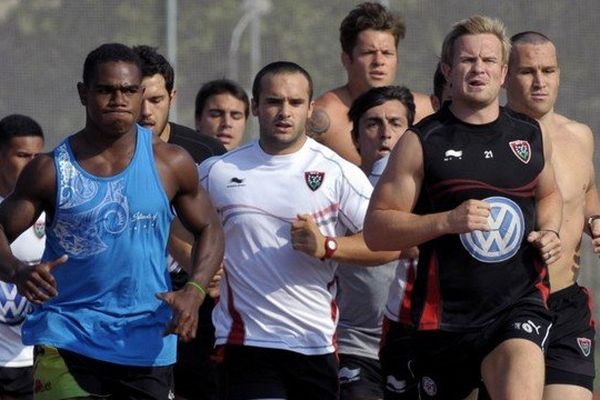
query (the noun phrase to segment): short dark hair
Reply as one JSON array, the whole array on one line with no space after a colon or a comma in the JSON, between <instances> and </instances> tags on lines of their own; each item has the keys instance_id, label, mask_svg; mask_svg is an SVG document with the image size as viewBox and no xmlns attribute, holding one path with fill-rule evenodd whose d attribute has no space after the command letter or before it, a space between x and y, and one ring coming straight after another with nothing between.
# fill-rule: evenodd
<instances>
[{"instance_id":1,"label":"short dark hair","mask_svg":"<svg viewBox=\"0 0 600 400\"><path fill-rule=\"evenodd\" d=\"M0 148L3 148L9 145L11 140L15 137L22 137L35 136L44 139L44 135L41 126L32 118L24 115L16 114L11 114L0 120Z\"/></svg>"},{"instance_id":2,"label":"short dark hair","mask_svg":"<svg viewBox=\"0 0 600 400\"><path fill-rule=\"evenodd\" d=\"M135 53L141 58L141 70L143 78L150 77L156 74L160 74L164 78L166 90L170 95L173 90L175 74L173 68L166 58L157 52L157 48L151 47L147 45L137 45L132 48Z\"/></svg>"},{"instance_id":3,"label":"short dark hair","mask_svg":"<svg viewBox=\"0 0 600 400\"><path fill-rule=\"evenodd\" d=\"M195 116L200 117L209 98L216 95L224 94L228 94L241 101L244 103L244 110L245 118L247 119L249 115L249 99L244 89L237 83L231 80L225 79L219 79L207 82L201 87L196 96L195 103Z\"/></svg>"},{"instance_id":4,"label":"short dark hair","mask_svg":"<svg viewBox=\"0 0 600 400\"><path fill-rule=\"evenodd\" d=\"M511 50L508 64L509 68L509 72L511 71L512 63L510 62L516 47L519 45L523 45L527 44L534 45L540 45L544 44L549 43L553 44L552 40L547 36L539 32L535 31L525 31L513 35L510 39L511 46ZM557 61L558 63L558 55L556 55Z\"/></svg>"},{"instance_id":5,"label":"short dark hair","mask_svg":"<svg viewBox=\"0 0 600 400\"><path fill-rule=\"evenodd\" d=\"M526 31L515 34L511 37L510 41L512 45L521 43L534 44L541 44L549 42L552 42L549 37L539 32L535 31Z\"/></svg>"},{"instance_id":6,"label":"short dark hair","mask_svg":"<svg viewBox=\"0 0 600 400\"><path fill-rule=\"evenodd\" d=\"M257 74L253 82L252 91L253 101L258 102L261 89L261 81L264 76L268 74L278 75L279 74L291 74L298 73L303 75L307 79L309 86L309 101L312 101L313 93L313 82L311 77L307 71L299 65L293 62L287 61L278 61L269 64L262 68Z\"/></svg>"},{"instance_id":7,"label":"short dark hair","mask_svg":"<svg viewBox=\"0 0 600 400\"><path fill-rule=\"evenodd\" d=\"M343 52L351 56L355 45L360 32L371 29L377 31L389 31L394 37L396 48L405 35L406 27L401 16L390 11L381 4L373 2L365 2L355 7L343 20L340 26L340 41Z\"/></svg>"},{"instance_id":8,"label":"short dark hair","mask_svg":"<svg viewBox=\"0 0 600 400\"><path fill-rule=\"evenodd\" d=\"M361 117L370 109L378 106L390 101L395 100L399 101L406 107L407 113L407 118L408 126L412 127L415 115L415 107L414 98L410 90L403 86L385 86L372 88L355 99L348 112L348 118L353 122L352 133L353 140L358 142L359 136L359 122Z\"/></svg>"},{"instance_id":9,"label":"short dark hair","mask_svg":"<svg viewBox=\"0 0 600 400\"><path fill-rule=\"evenodd\" d=\"M92 80L95 76L99 65L109 62L119 62L119 61L131 63L137 66L141 72L141 61L138 55L129 47L120 43L108 43L102 45L89 53L85 59L83 73L83 82L86 86L90 85Z\"/></svg>"},{"instance_id":10,"label":"short dark hair","mask_svg":"<svg viewBox=\"0 0 600 400\"><path fill-rule=\"evenodd\" d=\"M440 105L443 103L443 93L445 86L447 83L446 79L442 72L441 68L441 64L442 63L438 62L433 78L433 92L435 97L437 98Z\"/></svg>"}]
</instances>

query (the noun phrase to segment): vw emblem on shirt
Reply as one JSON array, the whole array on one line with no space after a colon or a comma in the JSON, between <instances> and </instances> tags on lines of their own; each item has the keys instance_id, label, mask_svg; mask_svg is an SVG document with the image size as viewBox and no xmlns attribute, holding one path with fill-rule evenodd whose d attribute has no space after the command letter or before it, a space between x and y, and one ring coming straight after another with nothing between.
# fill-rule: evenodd
<instances>
[{"instance_id":1,"label":"vw emblem on shirt","mask_svg":"<svg viewBox=\"0 0 600 400\"><path fill-rule=\"evenodd\" d=\"M16 285L0 281L0 324L13 325L20 324L23 320L29 309L29 303L26 298L18 293Z\"/></svg>"},{"instance_id":2,"label":"vw emblem on shirt","mask_svg":"<svg viewBox=\"0 0 600 400\"><path fill-rule=\"evenodd\" d=\"M490 203L490 216L488 217L489 231L482 231L478 230L461 234L460 239L463 246L475 259L485 263L498 263L509 259L515 255L519 249L524 233L525 225L522 211L518 205L513 201L504 197L494 196L482 200Z\"/></svg>"}]
</instances>

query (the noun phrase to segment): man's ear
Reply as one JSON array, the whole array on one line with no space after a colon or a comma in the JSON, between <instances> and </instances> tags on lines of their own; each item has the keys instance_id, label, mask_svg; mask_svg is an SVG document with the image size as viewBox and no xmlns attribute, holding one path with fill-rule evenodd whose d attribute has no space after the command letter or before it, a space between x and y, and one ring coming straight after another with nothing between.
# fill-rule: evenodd
<instances>
[{"instance_id":1,"label":"man's ear","mask_svg":"<svg viewBox=\"0 0 600 400\"><path fill-rule=\"evenodd\" d=\"M175 89L174 88L171 92L170 97L170 103L171 105L175 102L177 94L177 90Z\"/></svg>"},{"instance_id":2,"label":"man's ear","mask_svg":"<svg viewBox=\"0 0 600 400\"><path fill-rule=\"evenodd\" d=\"M352 64L352 60L351 55L347 54L346 52L342 51L340 58L343 66L347 69Z\"/></svg>"},{"instance_id":3,"label":"man's ear","mask_svg":"<svg viewBox=\"0 0 600 400\"><path fill-rule=\"evenodd\" d=\"M81 104L84 106L87 106L87 101L88 89L86 85L82 82L78 82L77 84L77 88Z\"/></svg>"},{"instance_id":4,"label":"man's ear","mask_svg":"<svg viewBox=\"0 0 600 400\"><path fill-rule=\"evenodd\" d=\"M452 67L450 65L443 62L441 64L441 68L442 74L443 74L446 81L446 82L450 82L449 78L450 76Z\"/></svg>"},{"instance_id":5,"label":"man's ear","mask_svg":"<svg viewBox=\"0 0 600 400\"><path fill-rule=\"evenodd\" d=\"M252 97L251 104L251 111L253 116L258 116L258 107L257 100L253 98Z\"/></svg>"}]
</instances>

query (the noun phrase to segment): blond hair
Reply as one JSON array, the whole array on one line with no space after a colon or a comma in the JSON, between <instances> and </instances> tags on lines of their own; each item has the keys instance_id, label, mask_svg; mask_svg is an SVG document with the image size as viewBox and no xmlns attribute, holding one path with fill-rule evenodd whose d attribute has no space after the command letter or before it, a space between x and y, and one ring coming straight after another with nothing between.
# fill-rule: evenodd
<instances>
[{"instance_id":1,"label":"blond hair","mask_svg":"<svg viewBox=\"0 0 600 400\"><path fill-rule=\"evenodd\" d=\"M448 65L452 65L456 40L463 35L474 34L493 34L499 39L502 49L502 63L507 64L509 56L511 45L506 33L505 25L498 19L480 15L474 15L467 19L459 21L453 25L452 29L447 35L444 40L442 47L441 61Z\"/></svg>"}]
</instances>

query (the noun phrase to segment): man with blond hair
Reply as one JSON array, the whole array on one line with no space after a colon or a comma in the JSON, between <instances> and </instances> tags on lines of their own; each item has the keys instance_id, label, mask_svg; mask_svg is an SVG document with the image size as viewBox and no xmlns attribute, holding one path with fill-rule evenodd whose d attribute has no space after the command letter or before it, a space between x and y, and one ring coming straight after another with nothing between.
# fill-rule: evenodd
<instances>
[{"instance_id":1,"label":"man with blond hair","mask_svg":"<svg viewBox=\"0 0 600 400\"><path fill-rule=\"evenodd\" d=\"M560 83L560 70L555 46L549 38L541 33L528 31L517 34L511 38L512 46L506 83L508 107L536 119L543 126L555 149L552 161L558 186L564 199L560 232L563 250L562 257L550 266L550 279L552 291L548 300L548 307L555 317L546 352L546 369L544 399L591 400L595 373L593 348L595 332L590 306L591 302L588 290L576 284L580 269L580 248L583 231L593 236L594 251L598 253L600 246L600 203L596 186L593 161L594 143L593 134L588 126L560 115L554 111Z\"/></svg>"},{"instance_id":2,"label":"man with blond hair","mask_svg":"<svg viewBox=\"0 0 600 400\"><path fill-rule=\"evenodd\" d=\"M413 324L415 329L410 365L419 380L420 397L426 399L464 399L482 380L493 399L539 399L542 395L544 380L543 348L551 325L551 318L544 302L549 291L547 265L559 260L561 251L559 234L562 202L551 164L551 142L542 140L542 130L536 121L499 107L499 93L506 74L510 47L502 22L483 16L474 16L456 24L443 42L442 70L451 88L452 102L405 133L392 153L389 164L375 189L366 217L364 234L367 244L374 250L401 250L417 245L420 249L417 277L406 285L411 288L410 305L401 310L400 321Z\"/></svg>"}]
</instances>

